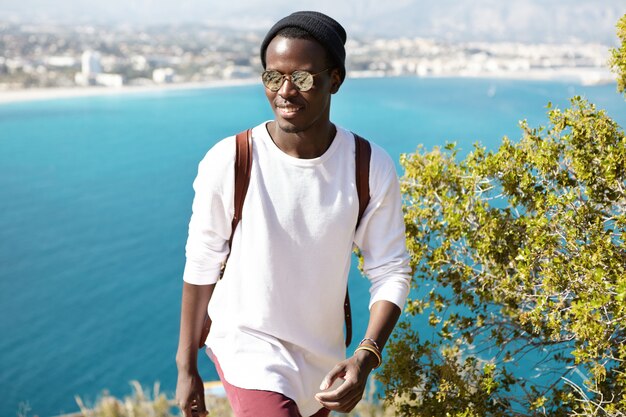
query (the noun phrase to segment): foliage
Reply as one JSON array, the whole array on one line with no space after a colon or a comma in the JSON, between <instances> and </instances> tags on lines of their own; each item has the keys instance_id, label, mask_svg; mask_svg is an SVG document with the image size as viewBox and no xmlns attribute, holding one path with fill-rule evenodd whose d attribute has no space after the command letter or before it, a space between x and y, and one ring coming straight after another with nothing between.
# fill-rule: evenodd
<instances>
[{"instance_id":1,"label":"foliage","mask_svg":"<svg viewBox=\"0 0 626 417\"><path fill-rule=\"evenodd\" d=\"M77 396L76 401L81 411L81 415L85 417L172 417L172 401L167 399L166 395L159 392L159 384L155 383L152 396L148 391L145 391L137 381L132 381L131 384L134 389L133 395L120 400L105 392L93 408L87 408L81 398Z\"/></svg>"},{"instance_id":2,"label":"foliage","mask_svg":"<svg viewBox=\"0 0 626 417\"><path fill-rule=\"evenodd\" d=\"M571 108L564 110L549 108L549 126L534 128L522 121L523 136L517 144L505 138L498 152L489 152L478 146L461 162L454 144L427 153L423 148L401 159L406 172L402 182L409 249L416 274L417 297L408 301L409 320L402 323L387 349L389 360L378 377L386 387L387 398L403 416L481 417L488 416L625 416L626 404L626 139L622 130L604 113L577 96L571 100ZM434 337L422 338L412 329L411 322L427 316Z\"/></svg>"},{"instance_id":3,"label":"foliage","mask_svg":"<svg viewBox=\"0 0 626 417\"><path fill-rule=\"evenodd\" d=\"M137 381L130 382L134 389L133 394L121 400L112 396L106 391L92 408L86 406L80 397L75 398L82 412L71 416L98 417L175 417L183 414L175 406L175 401L160 393L159 384L155 383L152 395L148 391L143 389ZM347 417L392 417L394 413L393 407L387 407L374 401L375 385L371 378L369 385L370 389L367 395ZM207 395L204 400L211 417L233 417L232 411L226 397ZM28 417L30 409L29 404L21 404L17 417ZM346 415L332 412L331 416L343 416Z\"/></svg>"},{"instance_id":4,"label":"foliage","mask_svg":"<svg viewBox=\"0 0 626 417\"><path fill-rule=\"evenodd\" d=\"M617 76L618 91L622 93L626 93L626 13L618 22L616 26L617 28L617 34L621 42L621 47L617 49L612 49L611 54L610 64Z\"/></svg>"},{"instance_id":5,"label":"foliage","mask_svg":"<svg viewBox=\"0 0 626 417\"><path fill-rule=\"evenodd\" d=\"M174 399L170 399L160 391L158 381L154 386L152 396L148 391L143 389L137 381L131 381L134 390L133 394L121 400L112 396L106 391L97 402L93 408L86 407L82 400L77 396L76 399L81 411L80 415L87 417L176 417L182 414L176 405ZM232 411L226 398L212 395L205 395L205 403L212 417L232 417Z\"/></svg>"}]
</instances>

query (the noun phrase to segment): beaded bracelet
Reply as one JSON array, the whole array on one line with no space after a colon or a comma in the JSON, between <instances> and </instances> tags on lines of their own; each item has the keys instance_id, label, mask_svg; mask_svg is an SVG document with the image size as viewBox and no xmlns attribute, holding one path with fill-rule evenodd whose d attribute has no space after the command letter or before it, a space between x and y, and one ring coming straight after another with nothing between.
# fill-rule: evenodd
<instances>
[{"instance_id":1,"label":"beaded bracelet","mask_svg":"<svg viewBox=\"0 0 626 417\"><path fill-rule=\"evenodd\" d=\"M372 353L376 356L378 360L378 364L374 367L374 369L378 368L381 364L382 363L382 359L381 355L378 351L378 350L371 346L365 345L360 345L355 349L355 353L359 351L360 350L364 350Z\"/></svg>"},{"instance_id":2,"label":"beaded bracelet","mask_svg":"<svg viewBox=\"0 0 626 417\"><path fill-rule=\"evenodd\" d=\"M382 352L380 348L375 340L371 338L365 337L360 341L359 346L363 344L364 342L368 341L379 351L377 352Z\"/></svg>"}]
</instances>

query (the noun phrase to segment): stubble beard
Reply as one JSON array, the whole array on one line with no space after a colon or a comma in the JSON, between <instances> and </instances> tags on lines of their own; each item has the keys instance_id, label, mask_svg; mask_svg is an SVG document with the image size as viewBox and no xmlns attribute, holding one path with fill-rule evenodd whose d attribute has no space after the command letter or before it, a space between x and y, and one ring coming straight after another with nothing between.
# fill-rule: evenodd
<instances>
[{"instance_id":1,"label":"stubble beard","mask_svg":"<svg viewBox=\"0 0 626 417\"><path fill-rule=\"evenodd\" d=\"M278 125L279 129L286 133L291 134L299 133L305 130L304 128L298 127L291 124L285 123L281 123L280 121L276 121L277 125Z\"/></svg>"}]
</instances>

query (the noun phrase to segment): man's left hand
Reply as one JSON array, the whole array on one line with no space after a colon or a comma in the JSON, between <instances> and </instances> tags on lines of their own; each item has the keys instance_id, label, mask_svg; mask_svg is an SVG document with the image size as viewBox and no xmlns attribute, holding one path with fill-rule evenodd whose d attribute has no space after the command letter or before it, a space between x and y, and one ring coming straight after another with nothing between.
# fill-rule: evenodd
<instances>
[{"instance_id":1,"label":"man's left hand","mask_svg":"<svg viewBox=\"0 0 626 417\"><path fill-rule=\"evenodd\" d=\"M335 381L339 378L344 380L343 384L331 391L318 393L315 397L323 406L331 410L345 413L349 412L356 406L363 396L369 374L375 366L377 360L374 355L366 351L359 351L353 356L337 364L326 376L322 382L320 389L325 390L331 387Z\"/></svg>"}]
</instances>

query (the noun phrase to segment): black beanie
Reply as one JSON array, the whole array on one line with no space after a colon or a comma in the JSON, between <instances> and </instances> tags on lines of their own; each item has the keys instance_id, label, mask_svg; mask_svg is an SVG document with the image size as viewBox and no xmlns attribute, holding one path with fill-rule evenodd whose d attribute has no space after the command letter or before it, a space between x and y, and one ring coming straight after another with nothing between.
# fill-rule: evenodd
<instances>
[{"instance_id":1,"label":"black beanie","mask_svg":"<svg viewBox=\"0 0 626 417\"><path fill-rule=\"evenodd\" d=\"M270 42L277 34L281 30L288 27L297 27L307 32L324 47L334 60L340 66L342 82L345 77L345 60L346 54L344 46L346 41L346 33L343 27L336 21L330 17L322 13L313 11L298 11L278 21L269 31L262 42L260 51L261 59L264 69L266 66L266 50Z\"/></svg>"}]
</instances>

